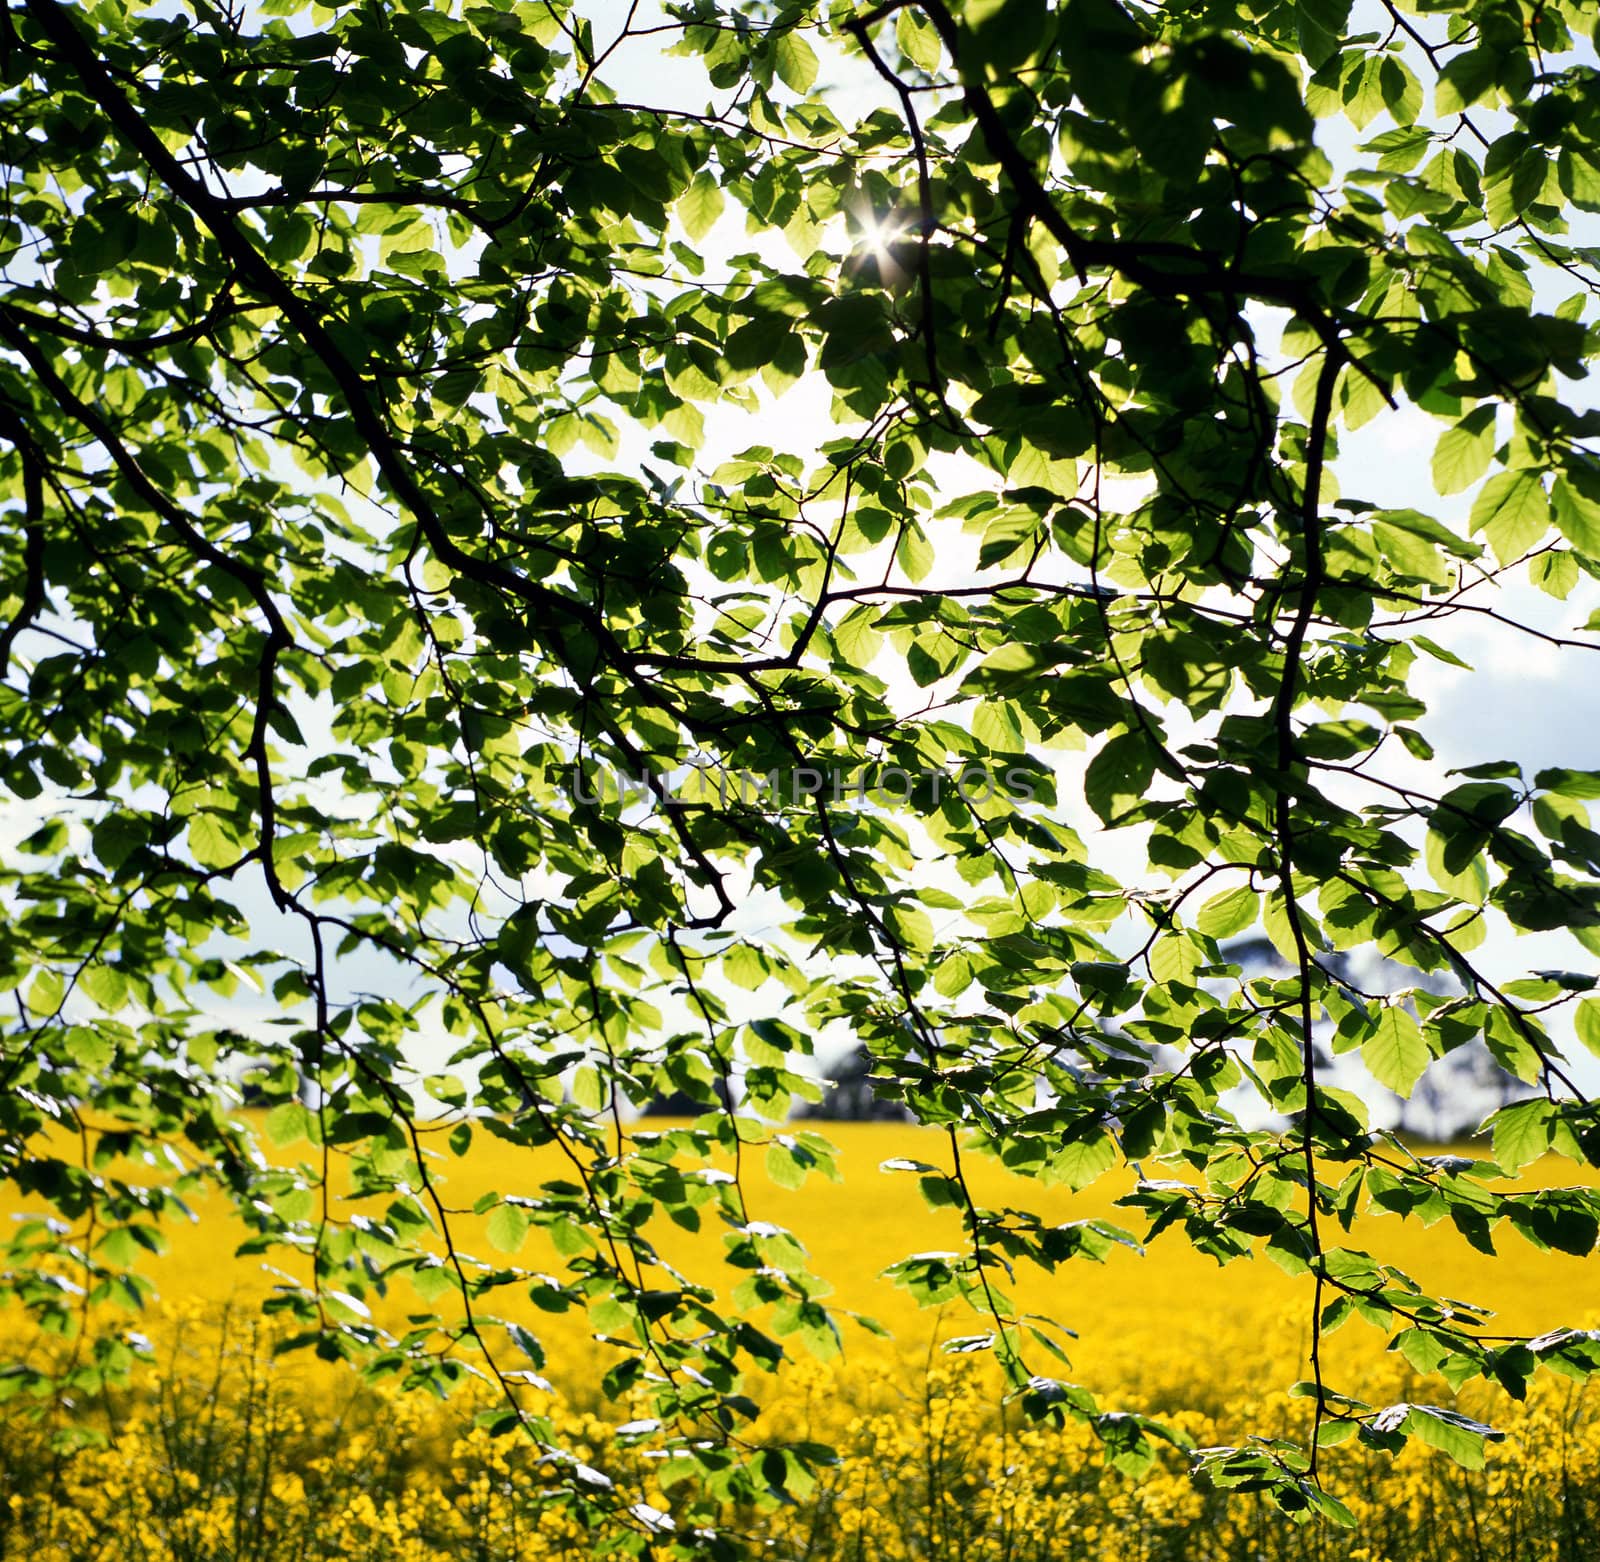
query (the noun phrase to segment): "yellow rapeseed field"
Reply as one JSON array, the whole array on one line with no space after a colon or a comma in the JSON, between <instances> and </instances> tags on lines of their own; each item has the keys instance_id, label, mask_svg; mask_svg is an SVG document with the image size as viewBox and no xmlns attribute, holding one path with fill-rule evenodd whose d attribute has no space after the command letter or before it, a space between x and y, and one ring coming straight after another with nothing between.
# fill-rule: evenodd
<instances>
[{"instance_id":1,"label":"yellow rapeseed field","mask_svg":"<svg viewBox=\"0 0 1600 1562\"><path fill-rule=\"evenodd\" d=\"M800 1357L750 1390L767 1407L752 1436L827 1441L842 1455L815 1487L769 1512L727 1513L731 1554L851 1562L1200 1558L1577 1562L1600 1556L1600 1419L1582 1389L1545 1374L1522 1405L1465 1389L1459 1405L1507 1431L1483 1473L1468 1473L1416 1447L1394 1460L1344 1447L1329 1451L1328 1482L1362 1521L1357 1535L1298 1526L1251 1498L1201 1490L1175 1448L1142 1480L1106 1469L1085 1429L1024 1425L987 1357L940 1354L938 1341L979 1327L971 1313L920 1310L877 1271L905 1253L961 1245L954 1212L924 1207L914 1178L877 1171L891 1157L940 1161L941 1138L910 1126L832 1125L844 1179L787 1192L749 1175L750 1215L791 1227L836 1289L829 1301L887 1325L887 1338L845 1321L842 1353L828 1362ZM78 1562L142 1557L300 1559L540 1558L593 1553L593 1536L538 1498L546 1472L528 1446L471 1427L488 1394L474 1389L445 1404L373 1385L306 1355L273 1358L257 1304L270 1279L255 1260L233 1260L215 1210L148 1266L164 1298L140 1324L158 1349L128 1390L71 1411L108 1437L100 1444L63 1440L60 1407L36 1417L10 1404L0 1437L0 1555ZM1304 1436L1308 1403L1284 1392L1305 1371L1310 1289L1260 1258L1221 1268L1169 1234L1148 1250L1018 1279L1018 1302L1072 1329L1070 1375L1110 1406L1155 1413L1203 1446L1236 1442L1254 1430ZM1347 1241L1405 1266L1429 1287L1493 1307L1508 1332L1600 1323L1592 1263L1504 1240L1499 1259L1472 1251L1448 1224L1428 1229L1387 1216L1363 1219ZM626 1497L670 1517L681 1501L671 1471L611 1431L621 1416L592 1397L608 1355L580 1318L529 1313L549 1349L556 1419L580 1457L609 1474ZM1375 1331L1352 1322L1325 1342L1328 1379L1373 1401L1451 1402L1444 1384L1420 1381ZM1030 1206L1052 1220L1099 1217L1138 1227L1114 1202L1128 1184L1110 1177L1083 1195L1034 1187L975 1157L965 1168L979 1204ZM461 1209L485 1191L530 1188L547 1172L536 1155L489 1143L454 1170L448 1196ZM661 1245L699 1277L715 1282L720 1235L673 1232ZM1570 1180L1569 1162L1531 1167L1525 1181ZM13 1319L7 1354L60 1347L22 1337ZM481 1225L464 1219L457 1239L484 1252ZM390 1295L395 1320L419 1307L413 1295ZM678 1533L673 1539L712 1555L711 1543ZM521 1262L544 1264L531 1236Z\"/></svg>"}]
</instances>

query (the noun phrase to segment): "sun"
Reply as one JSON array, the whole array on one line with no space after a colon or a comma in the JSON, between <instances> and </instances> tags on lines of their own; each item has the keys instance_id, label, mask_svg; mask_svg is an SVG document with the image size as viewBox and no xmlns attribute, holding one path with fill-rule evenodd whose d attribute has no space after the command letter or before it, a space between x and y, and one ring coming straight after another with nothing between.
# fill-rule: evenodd
<instances>
[{"instance_id":1,"label":"sun","mask_svg":"<svg viewBox=\"0 0 1600 1562\"><path fill-rule=\"evenodd\" d=\"M862 206L851 213L856 232L853 247L855 258L852 268L874 276L884 286L897 291L907 278L903 254L903 241L908 231L905 223L895 214L880 215Z\"/></svg>"},{"instance_id":2,"label":"sun","mask_svg":"<svg viewBox=\"0 0 1600 1562\"><path fill-rule=\"evenodd\" d=\"M861 236L858 241L858 247L881 263L892 255L893 246L903 233L903 228L895 219L870 216L862 222Z\"/></svg>"}]
</instances>

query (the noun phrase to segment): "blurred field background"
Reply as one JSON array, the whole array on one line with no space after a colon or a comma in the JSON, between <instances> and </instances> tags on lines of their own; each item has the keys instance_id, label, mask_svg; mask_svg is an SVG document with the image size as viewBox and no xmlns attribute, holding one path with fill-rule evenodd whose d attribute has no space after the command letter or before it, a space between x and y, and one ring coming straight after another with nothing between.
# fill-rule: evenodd
<instances>
[{"instance_id":1,"label":"blurred field background","mask_svg":"<svg viewBox=\"0 0 1600 1562\"><path fill-rule=\"evenodd\" d=\"M1296 1524L1252 1498L1197 1489L1177 1448L1139 1479L1107 1469L1087 1431L1024 1425L987 1356L940 1353L940 1340L981 1331L984 1322L960 1305L925 1310L877 1272L908 1252L961 1247L958 1217L924 1205L914 1176L878 1171L884 1160L947 1161L943 1136L905 1124L829 1123L843 1178L790 1190L768 1185L756 1159L745 1180L750 1216L791 1228L834 1290L827 1304L872 1316L887 1337L843 1319L839 1354L819 1361L798 1345L777 1376L748 1385L767 1411L750 1435L827 1441L842 1458L818 1483L768 1511L723 1514L733 1554L837 1562L1043 1562L1047 1559L1290 1559L1591 1562L1600 1555L1600 1421L1591 1394L1545 1372L1524 1403L1419 1378L1376 1330L1354 1320L1324 1342L1328 1382L1370 1400L1454 1404L1507 1432L1478 1473L1414 1446L1396 1461L1346 1445L1328 1452L1327 1482L1362 1522L1357 1534ZM369 1383L303 1352L278 1357L258 1303L272 1282L258 1259L230 1256L244 1230L205 1208L198 1225L170 1231L168 1252L145 1263L163 1298L133 1322L155 1345L155 1359L97 1405L33 1407L12 1399L0 1418L0 1556L119 1562L125 1559L533 1559L596 1554L595 1537L539 1496L548 1472L528 1446L472 1427L493 1396L474 1387L444 1402ZM1043 1357L1039 1368L1087 1386L1105 1406L1155 1413L1205 1447L1268 1425L1304 1437L1310 1406L1284 1392L1305 1373L1311 1288L1260 1257L1222 1267L1170 1234L1141 1254L1116 1246L1103 1265L1074 1259L1054 1275L1018 1274L1017 1302L1075 1331L1068 1369ZM1430 1228L1387 1215L1363 1217L1344 1242L1396 1263L1445 1294L1494 1308L1503 1333L1600 1324L1593 1261L1536 1250L1506 1230L1498 1258L1472 1250L1449 1222ZM671 1516L685 1495L672 1470L617 1435L595 1388L613 1356L585 1317L527 1307L522 1318L544 1341L555 1416L581 1458L612 1478L626 1498ZM1109 1176L1084 1194L1038 1187L970 1155L965 1170L979 1204L1033 1208L1049 1222L1100 1217L1139 1232L1138 1212L1114 1207L1129 1181ZM488 1191L514 1192L556 1173L538 1157L483 1138L451 1169L446 1198L460 1210ZM726 1296L744 1275L720 1266L722 1226L713 1216L698 1235L664 1225L661 1249ZM28 1338L15 1315L0 1315L8 1360L72 1348L72 1342ZM492 1255L481 1220L464 1215L453 1224L462 1247ZM381 1323L422 1306L402 1281L376 1312ZM524 1266L561 1268L535 1228L517 1258ZM1522 1174L1524 1185L1572 1180L1570 1162L1542 1162ZM92 1442L60 1436L73 1421L102 1435Z\"/></svg>"}]
</instances>

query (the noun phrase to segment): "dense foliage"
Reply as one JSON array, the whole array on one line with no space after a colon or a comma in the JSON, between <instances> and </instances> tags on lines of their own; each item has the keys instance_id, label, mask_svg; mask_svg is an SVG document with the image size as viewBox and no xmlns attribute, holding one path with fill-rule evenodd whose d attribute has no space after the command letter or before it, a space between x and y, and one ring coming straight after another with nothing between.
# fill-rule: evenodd
<instances>
[{"instance_id":1,"label":"dense foliage","mask_svg":"<svg viewBox=\"0 0 1600 1562\"><path fill-rule=\"evenodd\" d=\"M19 0L3 19L1 777L25 836L3 870L3 1166L39 1218L10 1235L4 1285L46 1328L87 1334L58 1372L12 1371L12 1394L72 1397L129 1365L139 1340L103 1322L100 1303L143 1296L136 1260L196 1189L226 1190L283 1276L269 1306L319 1350L422 1387L484 1373L504 1392L488 1427L531 1436L552 1473L548 1501L634 1545L712 1546L690 1497L676 1518L622 1500L527 1399L545 1363L519 1308L583 1309L613 1351L607 1393L652 1399L647 1437L715 1508L800 1489L828 1451L746 1437L764 1373L789 1346L831 1350L836 1325L800 1244L763 1215L752 1157L781 1185L831 1170L826 1141L780 1127L823 1037L864 1048L879 1092L948 1132L943 1162L892 1166L964 1216L965 1249L901 1258L892 1273L923 1301L973 1307L966 1353L996 1360L1023 1414L1086 1427L1129 1469L1178 1430L1106 1406L1067 1375L1051 1328L1011 1309L1012 1266L1061 1266L1127 1236L973 1200L971 1156L1081 1188L1124 1159L1155 1171L1126 1201L1154 1234L1294 1270L1320 1331L1356 1317L1452 1386L1483 1376L1519 1397L1537 1367L1581 1377L1600 1365L1600 1338L1561 1326L1528 1342L1345 1239L1366 1205L1454 1221L1464 1241L1593 1249L1600 1201L1588 1188L1517 1191L1498 1180L1545 1150L1600 1161L1600 1125L1562 1058L1557 1034L1600 1039L1592 974L1524 971L1505 931L1565 931L1600 952L1600 772L1489 763L1444 776L1412 673L1419 652L1450 662L1454 621L1515 627L1495 588L1526 576L1560 603L1600 574L1600 420L1574 388L1595 350L1596 252L1580 242L1600 203L1600 87L1580 0L1129 0L672 7L592 22L568 3L128 6ZM1300 1435L1201 1451L1200 1477L1340 1519L1317 1450L1351 1436L1382 1450L1414 1438L1476 1460L1489 1427L1445 1406L1376 1403L1325 1376L1313 1344ZM1405 1094L1434 1059L1479 1039L1528 1092L1493 1118L1493 1161L1416 1156L1326 1078L1325 1045ZM488 1197L487 1247L460 1241L451 1162L481 1136L561 1151L567 1170ZM1431 509L1394 502L1385 471L1337 463L1338 438L1376 419L1436 430ZM727 1271L681 1273L657 1249L661 1221L723 1227ZM676 1090L704 1105L694 1126L627 1133L628 1106ZM667 59L654 100L628 103L607 83L630 48ZM1343 954L1370 950L1415 971L1413 987L1369 990ZM1265 975L1230 962L1218 942L1260 928L1284 963ZM373 1321L373 1294L409 1285L420 1303L403 1331ZM286 1156L263 1157L235 1103L243 1078ZM1580 656L1594 645L1555 608L1528 629ZM560 1273L518 1267L530 1227L548 1228ZM822 386L832 425L818 442L793 408Z\"/></svg>"}]
</instances>

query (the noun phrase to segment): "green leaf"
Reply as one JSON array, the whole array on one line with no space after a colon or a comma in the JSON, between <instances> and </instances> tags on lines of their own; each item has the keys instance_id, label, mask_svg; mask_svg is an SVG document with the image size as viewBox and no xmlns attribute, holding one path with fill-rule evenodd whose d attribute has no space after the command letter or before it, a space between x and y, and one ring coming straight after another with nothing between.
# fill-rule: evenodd
<instances>
[{"instance_id":1,"label":"green leaf","mask_svg":"<svg viewBox=\"0 0 1600 1562\"><path fill-rule=\"evenodd\" d=\"M901 9L896 18L896 41L902 53L909 62L922 70L931 72L938 67L942 53L939 36L932 22L909 6Z\"/></svg>"},{"instance_id":2,"label":"green leaf","mask_svg":"<svg viewBox=\"0 0 1600 1562\"><path fill-rule=\"evenodd\" d=\"M934 948L935 938L932 922L926 911L913 904L901 902L889 907L884 918L889 930L900 943L913 951L925 952Z\"/></svg>"},{"instance_id":3,"label":"green leaf","mask_svg":"<svg viewBox=\"0 0 1600 1562\"><path fill-rule=\"evenodd\" d=\"M676 209L678 217L690 239L698 243L711 231L725 207L725 197L718 181L707 171L702 170L694 178L678 201Z\"/></svg>"},{"instance_id":4,"label":"green leaf","mask_svg":"<svg viewBox=\"0 0 1600 1562\"><path fill-rule=\"evenodd\" d=\"M190 818L187 833L189 849L198 864L207 869L231 865L240 855L238 847L216 817L208 813L198 813Z\"/></svg>"},{"instance_id":5,"label":"green leaf","mask_svg":"<svg viewBox=\"0 0 1600 1562\"><path fill-rule=\"evenodd\" d=\"M877 610L870 608L859 608L846 615L834 631L834 639L840 650L854 668L863 669L874 659L883 644L883 635L873 626Z\"/></svg>"},{"instance_id":6,"label":"green leaf","mask_svg":"<svg viewBox=\"0 0 1600 1562\"><path fill-rule=\"evenodd\" d=\"M265 1116L264 1127L271 1142L278 1147L286 1146L307 1138L310 1132L310 1115L306 1107L298 1102L282 1102L272 1108Z\"/></svg>"},{"instance_id":7,"label":"green leaf","mask_svg":"<svg viewBox=\"0 0 1600 1562\"><path fill-rule=\"evenodd\" d=\"M1574 1019L1575 1032L1580 1042L1592 1053L1600 1058L1600 999L1584 998L1579 1000L1575 1010Z\"/></svg>"},{"instance_id":8,"label":"green leaf","mask_svg":"<svg viewBox=\"0 0 1600 1562\"><path fill-rule=\"evenodd\" d=\"M803 36L796 30L788 30L779 37L774 46L774 60L777 71L783 82L798 94L808 93L817 78L818 62L815 52Z\"/></svg>"},{"instance_id":9,"label":"green leaf","mask_svg":"<svg viewBox=\"0 0 1600 1562\"><path fill-rule=\"evenodd\" d=\"M1027 747L1015 712L1007 702L986 702L978 705L973 714L971 729L974 737L992 751L1007 753L1023 753Z\"/></svg>"},{"instance_id":10,"label":"green leaf","mask_svg":"<svg viewBox=\"0 0 1600 1562\"><path fill-rule=\"evenodd\" d=\"M1435 659L1446 664L1458 667L1469 672L1473 670L1470 664L1455 653L1426 636L1418 634L1412 637L1410 642Z\"/></svg>"},{"instance_id":11,"label":"green leaf","mask_svg":"<svg viewBox=\"0 0 1600 1562\"><path fill-rule=\"evenodd\" d=\"M126 999L129 985L126 976L114 967L101 964L88 966L79 979L79 988L104 1010L114 1011L121 1007Z\"/></svg>"},{"instance_id":12,"label":"green leaf","mask_svg":"<svg viewBox=\"0 0 1600 1562\"><path fill-rule=\"evenodd\" d=\"M1446 836L1437 829L1430 829L1425 836L1425 861L1430 875L1441 890L1472 905L1481 906L1486 903L1489 887L1489 873L1481 851L1485 837L1470 835Z\"/></svg>"},{"instance_id":13,"label":"green leaf","mask_svg":"<svg viewBox=\"0 0 1600 1562\"><path fill-rule=\"evenodd\" d=\"M1504 1006L1496 1006L1490 1010L1484 1030L1485 1043L1492 1057L1505 1070L1527 1084L1536 1084L1544 1074L1541 1046L1535 1046L1533 1038L1540 1036L1536 1021L1529 1019L1513 1019Z\"/></svg>"},{"instance_id":14,"label":"green leaf","mask_svg":"<svg viewBox=\"0 0 1600 1562\"><path fill-rule=\"evenodd\" d=\"M82 1026L73 1026L66 1032L65 1041L67 1054L80 1068L93 1072L106 1068L117 1057L117 1050L110 1038L91 1028Z\"/></svg>"},{"instance_id":15,"label":"green leaf","mask_svg":"<svg viewBox=\"0 0 1600 1562\"><path fill-rule=\"evenodd\" d=\"M1566 600L1580 580L1580 570L1574 554L1567 550L1554 549L1543 552L1529 562L1529 577L1533 584L1557 600Z\"/></svg>"},{"instance_id":16,"label":"green leaf","mask_svg":"<svg viewBox=\"0 0 1600 1562\"><path fill-rule=\"evenodd\" d=\"M973 978L972 964L969 956L963 951L957 951L941 961L934 974L934 988L941 995L948 998L956 997L969 986Z\"/></svg>"},{"instance_id":17,"label":"green leaf","mask_svg":"<svg viewBox=\"0 0 1600 1562\"><path fill-rule=\"evenodd\" d=\"M1538 472L1526 469L1498 473L1485 483L1472 507L1471 528L1474 533L1484 533L1498 560L1508 563L1520 557L1543 540L1550 523L1549 503Z\"/></svg>"},{"instance_id":18,"label":"green leaf","mask_svg":"<svg viewBox=\"0 0 1600 1562\"><path fill-rule=\"evenodd\" d=\"M1431 1052L1414 1018L1399 1005L1385 1005L1380 1012L1375 1032L1361 1047L1364 1062L1379 1083L1407 1098L1431 1059Z\"/></svg>"},{"instance_id":19,"label":"green leaf","mask_svg":"<svg viewBox=\"0 0 1600 1562\"><path fill-rule=\"evenodd\" d=\"M458 1290L459 1281L453 1269L444 1262L420 1263L409 1272L411 1283L419 1298L427 1306L437 1302L444 1296Z\"/></svg>"},{"instance_id":20,"label":"green leaf","mask_svg":"<svg viewBox=\"0 0 1600 1562\"><path fill-rule=\"evenodd\" d=\"M1558 475L1552 487L1552 502L1556 525L1574 548L1590 559L1600 558L1600 481L1583 482Z\"/></svg>"},{"instance_id":21,"label":"green leaf","mask_svg":"<svg viewBox=\"0 0 1600 1562\"><path fill-rule=\"evenodd\" d=\"M1492 48L1478 47L1455 55L1447 61L1438 79L1435 94L1436 112L1441 116L1456 115L1470 108L1489 92L1496 82L1500 62Z\"/></svg>"},{"instance_id":22,"label":"green leaf","mask_svg":"<svg viewBox=\"0 0 1600 1562\"><path fill-rule=\"evenodd\" d=\"M572 1079L571 1090L573 1100L587 1111L598 1112L605 1107L607 1096L599 1071L595 1066L586 1064L575 1071Z\"/></svg>"},{"instance_id":23,"label":"green leaf","mask_svg":"<svg viewBox=\"0 0 1600 1562\"><path fill-rule=\"evenodd\" d=\"M1260 898L1257 892L1247 885L1241 885L1212 897L1202 905L1196 918L1196 925L1202 933L1220 940L1242 933L1256 922L1259 914Z\"/></svg>"},{"instance_id":24,"label":"green leaf","mask_svg":"<svg viewBox=\"0 0 1600 1562\"><path fill-rule=\"evenodd\" d=\"M1410 125L1415 121L1422 107L1422 93L1420 84L1414 74L1399 56L1391 54L1382 59L1379 74L1380 88L1384 102L1398 125Z\"/></svg>"},{"instance_id":25,"label":"green leaf","mask_svg":"<svg viewBox=\"0 0 1600 1562\"><path fill-rule=\"evenodd\" d=\"M926 577L934 562L934 551L921 527L914 523L902 530L896 549L896 560L909 581L917 583Z\"/></svg>"},{"instance_id":26,"label":"green leaf","mask_svg":"<svg viewBox=\"0 0 1600 1562\"><path fill-rule=\"evenodd\" d=\"M38 970L29 985L27 997L27 1008L35 1017L46 1018L52 1017L61 1007L65 992L65 984L61 974L52 968L44 967Z\"/></svg>"},{"instance_id":27,"label":"green leaf","mask_svg":"<svg viewBox=\"0 0 1600 1562\"><path fill-rule=\"evenodd\" d=\"M1492 1130L1494 1158L1507 1175L1514 1175L1546 1153L1553 1142L1555 1110L1549 1101L1541 1097L1507 1106L1492 1114L1485 1125Z\"/></svg>"},{"instance_id":28,"label":"green leaf","mask_svg":"<svg viewBox=\"0 0 1600 1562\"><path fill-rule=\"evenodd\" d=\"M962 55L963 65L986 66L1002 71L1024 63L1043 41L1050 14L1043 0L968 0L959 10L960 22L970 33ZM1120 19L1121 8L1111 0L1079 0L1069 9L1087 13L1103 27ZM1090 37L1103 36L1095 31Z\"/></svg>"},{"instance_id":29,"label":"green leaf","mask_svg":"<svg viewBox=\"0 0 1600 1562\"><path fill-rule=\"evenodd\" d=\"M723 975L738 988L754 992L768 980L770 973L767 963L761 952L746 943L739 943L726 950L722 957L721 966Z\"/></svg>"},{"instance_id":30,"label":"green leaf","mask_svg":"<svg viewBox=\"0 0 1600 1562\"><path fill-rule=\"evenodd\" d=\"M1495 407L1491 403L1475 409L1441 436L1434 453L1432 467L1434 486L1442 496L1461 492L1482 478L1487 471L1494 451Z\"/></svg>"},{"instance_id":31,"label":"green leaf","mask_svg":"<svg viewBox=\"0 0 1600 1562\"><path fill-rule=\"evenodd\" d=\"M1085 774L1084 795L1093 810L1107 824L1113 823L1142 800L1154 776L1154 759L1149 742L1140 733L1126 732L1109 739L1090 763Z\"/></svg>"},{"instance_id":32,"label":"green leaf","mask_svg":"<svg viewBox=\"0 0 1600 1562\"><path fill-rule=\"evenodd\" d=\"M1591 800L1600 799L1600 771L1570 769L1563 767L1550 767L1539 771L1535 778L1535 785L1539 788L1569 799Z\"/></svg>"},{"instance_id":33,"label":"green leaf","mask_svg":"<svg viewBox=\"0 0 1600 1562\"><path fill-rule=\"evenodd\" d=\"M1049 1167L1050 1178L1063 1182L1074 1191L1081 1191L1095 1181L1116 1163L1116 1145L1109 1133L1101 1131L1085 1137L1072 1139L1063 1144L1050 1160Z\"/></svg>"},{"instance_id":34,"label":"green leaf","mask_svg":"<svg viewBox=\"0 0 1600 1562\"><path fill-rule=\"evenodd\" d=\"M1348 24L1351 0L1296 0L1296 15L1300 47L1313 69L1319 69L1337 55Z\"/></svg>"},{"instance_id":35,"label":"green leaf","mask_svg":"<svg viewBox=\"0 0 1600 1562\"><path fill-rule=\"evenodd\" d=\"M1193 985L1203 962L1203 955L1188 935L1178 933L1164 935L1155 941L1149 956L1149 969L1154 980L1163 983L1177 983Z\"/></svg>"},{"instance_id":36,"label":"green leaf","mask_svg":"<svg viewBox=\"0 0 1600 1562\"><path fill-rule=\"evenodd\" d=\"M1373 1425L1379 1431L1400 1430L1449 1455L1458 1465L1470 1470L1483 1470L1485 1462L1484 1448L1486 1441L1502 1441L1505 1434L1460 1413L1443 1407L1413 1404L1390 1407L1374 1418Z\"/></svg>"},{"instance_id":37,"label":"green leaf","mask_svg":"<svg viewBox=\"0 0 1600 1562\"><path fill-rule=\"evenodd\" d=\"M498 1250L509 1255L517 1253L523 1245L529 1229L530 1219L525 1210L518 1205L502 1202L495 1207L485 1224L485 1234L490 1244Z\"/></svg>"},{"instance_id":38,"label":"green leaf","mask_svg":"<svg viewBox=\"0 0 1600 1562\"><path fill-rule=\"evenodd\" d=\"M810 1154L786 1136L769 1143L766 1159L768 1177L776 1186L793 1190L801 1188L812 1163Z\"/></svg>"}]
</instances>

